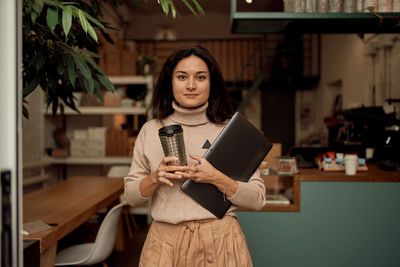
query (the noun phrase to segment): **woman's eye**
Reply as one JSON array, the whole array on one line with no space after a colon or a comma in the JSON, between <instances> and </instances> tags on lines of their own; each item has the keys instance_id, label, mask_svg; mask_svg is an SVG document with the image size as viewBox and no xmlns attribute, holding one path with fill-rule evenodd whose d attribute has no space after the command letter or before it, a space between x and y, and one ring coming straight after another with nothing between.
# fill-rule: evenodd
<instances>
[{"instance_id":1,"label":"woman's eye","mask_svg":"<svg viewBox=\"0 0 400 267\"><path fill-rule=\"evenodd\" d=\"M206 78L206 76L202 75L200 75L196 78L199 80L205 80Z\"/></svg>"},{"instance_id":2,"label":"woman's eye","mask_svg":"<svg viewBox=\"0 0 400 267\"><path fill-rule=\"evenodd\" d=\"M180 80L185 80L186 78L186 76L184 75L179 75L176 77Z\"/></svg>"}]
</instances>

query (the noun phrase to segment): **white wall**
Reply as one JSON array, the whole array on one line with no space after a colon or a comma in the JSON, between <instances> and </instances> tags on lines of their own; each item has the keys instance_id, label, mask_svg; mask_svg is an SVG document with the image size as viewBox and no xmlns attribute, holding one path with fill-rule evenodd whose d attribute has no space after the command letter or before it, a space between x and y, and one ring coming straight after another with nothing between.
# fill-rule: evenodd
<instances>
[{"instance_id":1,"label":"white wall","mask_svg":"<svg viewBox=\"0 0 400 267\"><path fill-rule=\"evenodd\" d=\"M319 85L315 90L302 92L297 92L296 109L296 144L299 144L303 139L312 134L323 132L327 139L327 129L324 123L324 118L332 115L335 93L342 93L343 99L343 109L349 109L364 106L368 107L373 106L372 81L373 80L372 69L373 69L372 58L368 53L370 46L376 44L377 48L377 52L375 62L375 82L376 88L375 105L379 106L383 104L387 98L400 98L400 44L399 35L390 34L380 35L371 34L367 35L362 40L357 34L335 34L329 35L322 35L321 56L321 79ZM390 93L388 93L384 83L385 71L384 49L383 45L387 39L394 44L389 53L390 58L391 71L386 72L391 75L391 84ZM309 102L313 103L313 120L309 123L301 123L299 111L302 102Z\"/></svg>"},{"instance_id":2,"label":"white wall","mask_svg":"<svg viewBox=\"0 0 400 267\"><path fill-rule=\"evenodd\" d=\"M0 204L5 206L4 210L0 211L1 246L0 255L1 262L6 266L22 266L22 242L20 232L22 221L22 205L21 168L20 164L21 160L21 124L20 120L21 110L21 64L22 60L21 33L22 28L21 23L21 6L18 1L9 0L0 2L0 34L2 38L0 42L0 151L0 170L2 173L10 172L10 196L5 195L1 195ZM2 190L7 187L2 183ZM9 210L6 206L10 206Z\"/></svg>"}]
</instances>

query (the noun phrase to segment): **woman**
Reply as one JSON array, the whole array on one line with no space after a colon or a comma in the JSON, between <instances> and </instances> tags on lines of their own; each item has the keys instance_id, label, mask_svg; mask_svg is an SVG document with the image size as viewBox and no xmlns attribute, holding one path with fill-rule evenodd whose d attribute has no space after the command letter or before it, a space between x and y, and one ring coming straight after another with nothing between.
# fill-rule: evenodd
<instances>
[{"instance_id":1,"label":"woman","mask_svg":"<svg viewBox=\"0 0 400 267\"><path fill-rule=\"evenodd\" d=\"M200 47L186 47L176 51L166 60L156 84L150 109L153 119L144 124L136 140L130 172L125 179L125 195L129 204L136 206L152 198L152 213L153 222L148 233L142 252L139 266L252 266L252 262L242 230L233 211L239 206L257 210L263 208L265 201L265 186L257 170L247 183L239 182L228 177L216 169L201 156L206 152L208 143L212 143L234 112L218 64L208 51ZM223 219L218 219L180 190L180 186L187 177L199 183L212 183L233 203ZM188 166L173 166L167 164L178 159L164 156L158 133L158 128L179 123L182 126L186 151L189 155Z\"/></svg>"}]
</instances>

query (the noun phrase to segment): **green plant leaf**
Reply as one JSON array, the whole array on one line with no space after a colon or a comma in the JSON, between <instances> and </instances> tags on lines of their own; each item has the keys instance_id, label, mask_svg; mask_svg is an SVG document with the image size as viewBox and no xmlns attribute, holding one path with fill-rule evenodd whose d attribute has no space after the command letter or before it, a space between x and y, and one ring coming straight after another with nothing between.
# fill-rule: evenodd
<instances>
[{"instance_id":1,"label":"green plant leaf","mask_svg":"<svg viewBox=\"0 0 400 267\"><path fill-rule=\"evenodd\" d=\"M102 101L103 101L103 95L101 91L102 90L99 90L95 92L98 98Z\"/></svg>"},{"instance_id":2,"label":"green plant leaf","mask_svg":"<svg viewBox=\"0 0 400 267\"><path fill-rule=\"evenodd\" d=\"M98 44L98 40L97 35L93 27L88 23L87 26L89 35L93 38L91 39L94 39Z\"/></svg>"},{"instance_id":3,"label":"green plant leaf","mask_svg":"<svg viewBox=\"0 0 400 267\"><path fill-rule=\"evenodd\" d=\"M93 94L94 90L94 85L93 80L92 78L86 79L85 77L84 82L85 88L88 93Z\"/></svg>"},{"instance_id":4,"label":"green plant leaf","mask_svg":"<svg viewBox=\"0 0 400 267\"><path fill-rule=\"evenodd\" d=\"M33 24L34 24L38 16L38 15L39 14L34 11L32 11L31 14L31 19Z\"/></svg>"},{"instance_id":5,"label":"green plant leaf","mask_svg":"<svg viewBox=\"0 0 400 267\"><path fill-rule=\"evenodd\" d=\"M164 13L167 15L168 15L169 11L169 0L159 0Z\"/></svg>"},{"instance_id":6,"label":"green plant leaf","mask_svg":"<svg viewBox=\"0 0 400 267\"><path fill-rule=\"evenodd\" d=\"M35 63L35 68L38 72L41 69L46 62L47 60L47 50L45 49L40 49L36 56L35 57L34 61Z\"/></svg>"},{"instance_id":7,"label":"green plant leaf","mask_svg":"<svg viewBox=\"0 0 400 267\"><path fill-rule=\"evenodd\" d=\"M93 79L94 89L94 91L97 95L97 92L101 92L102 87L101 89L99 82L95 79ZM102 98L101 99L102 101Z\"/></svg>"},{"instance_id":8,"label":"green plant leaf","mask_svg":"<svg viewBox=\"0 0 400 267\"><path fill-rule=\"evenodd\" d=\"M88 14L86 13L85 15L87 19L95 24L102 29L104 29L105 28L103 24L99 22L99 21Z\"/></svg>"},{"instance_id":9,"label":"green plant leaf","mask_svg":"<svg viewBox=\"0 0 400 267\"><path fill-rule=\"evenodd\" d=\"M82 10L78 10L78 14L81 25L83 30L87 33L87 29L88 31L87 27L88 23L86 17L85 18L85 14Z\"/></svg>"},{"instance_id":10,"label":"green plant leaf","mask_svg":"<svg viewBox=\"0 0 400 267\"><path fill-rule=\"evenodd\" d=\"M107 88L111 90L113 92L115 92L115 88L114 86L105 74L96 74L96 76L101 83L102 84Z\"/></svg>"},{"instance_id":11,"label":"green plant leaf","mask_svg":"<svg viewBox=\"0 0 400 267\"><path fill-rule=\"evenodd\" d=\"M60 62L57 66L57 72L61 77L63 74L65 69L63 64L61 63Z\"/></svg>"},{"instance_id":12,"label":"green plant leaf","mask_svg":"<svg viewBox=\"0 0 400 267\"><path fill-rule=\"evenodd\" d=\"M84 77L88 79L91 77L91 72L87 64L81 60L77 57L73 57L75 63L78 68L81 72Z\"/></svg>"},{"instance_id":13,"label":"green plant leaf","mask_svg":"<svg viewBox=\"0 0 400 267\"><path fill-rule=\"evenodd\" d=\"M33 10L40 14L43 8L43 0L34 0L32 4L32 6Z\"/></svg>"},{"instance_id":14,"label":"green plant leaf","mask_svg":"<svg viewBox=\"0 0 400 267\"><path fill-rule=\"evenodd\" d=\"M204 15L205 14L204 10L201 6L197 1L198 0L192 0L192 1L196 6L196 7L201 15Z\"/></svg>"},{"instance_id":15,"label":"green plant leaf","mask_svg":"<svg viewBox=\"0 0 400 267\"><path fill-rule=\"evenodd\" d=\"M71 6L66 6L63 8L62 19L62 23L63 29L66 37L66 39L68 35L71 27L72 21L72 11Z\"/></svg>"},{"instance_id":16,"label":"green plant leaf","mask_svg":"<svg viewBox=\"0 0 400 267\"><path fill-rule=\"evenodd\" d=\"M95 69L99 72L103 72L102 71L95 62L94 60L87 56L85 56L87 62Z\"/></svg>"},{"instance_id":17,"label":"green plant leaf","mask_svg":"<svg viewBox=\"0 0 400 267\"><path fill-rule=\"evenodd\" d=\"M42 76L40 75L35 75L31 81L29 83L23 90L23 98L27 97L29 94L33 92L42 80Z\"/></svg>"},{"instance_id":18,"label":"green plant leaf","mask_svg":"<svg viewBox=\"0 0 400 267\"><path fill-rule=\"evenodd\" d=\"M79 49L77 50L83 54L96 58L100 58L100 57L97 53L90 51L86 49Z\"/></svg>"},{"instance_id":19,"label":"green plant leaf","mask_svg":"<svg viewBox=\"0 0 400 267\"><path fill-rule=\"evenodd\" d=\"M170 0L170 5L171 13L173 18L176 18L176 14L177 14L175 6L172 0Z\"/></svg>"},{"instance_id":20,"label":"green plant leaf","mask_svg":"<svg viewBox=\"0 0 400 267\"><path fill-rule=\"evenodd\" d=\"M58 17L58 12L57 8L53 7L54 6L50 6L47 8L47 12L46 19L48 27L52 30L50 31L54 31L54 29L57 23Z\"/></svg>"},{"instance_id":21,"label":"green plant leaf","mask_svg":"<svg viewBox=\"0 0 400 267\"><path fill-rule=\"evenodd\" d=\"M190 4L187 0L182 0L182 1L193 14L197 17L198 17L198 14L197 13Z\"/></svg>"},{"instance_id":22,"label":"green plant leaf","mask_svg":"<svg viewBox=\"0 0 400 267\"><path fill-rule=\"evenodd\" d=\"M75 85L75 65L73 59L70 57L68 57L67 62L67 67L68 77L70 81L73 86Z\"/></svg>"}]
</instances>

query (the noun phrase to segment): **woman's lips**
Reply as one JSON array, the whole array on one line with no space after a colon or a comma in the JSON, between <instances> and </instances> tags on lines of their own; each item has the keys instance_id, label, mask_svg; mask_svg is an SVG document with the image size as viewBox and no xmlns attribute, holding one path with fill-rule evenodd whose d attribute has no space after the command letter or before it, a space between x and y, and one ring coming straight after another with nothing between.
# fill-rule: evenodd
<instances>
[{"instance_id":1,"label":"woman's lips","mask_svg":"<svg viewBox=\"0 0 400 267\"><path fill-rule=\"evenodd\" d=\"M184 96L186 97L193 98L198 96L198 94L185 94Z\"/></svg>"}]
</instances>

